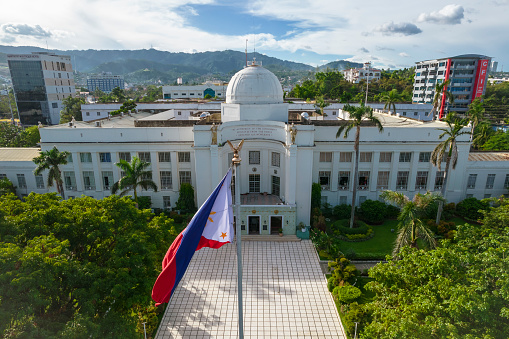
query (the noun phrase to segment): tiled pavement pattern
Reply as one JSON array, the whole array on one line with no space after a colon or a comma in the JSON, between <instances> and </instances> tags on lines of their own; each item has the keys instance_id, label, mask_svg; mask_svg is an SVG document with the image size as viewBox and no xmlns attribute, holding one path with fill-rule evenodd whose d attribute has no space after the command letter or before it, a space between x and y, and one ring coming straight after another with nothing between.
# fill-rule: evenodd
<instances>
[{"instance_id":1,"label":"tiled pavement pattern","mask_svg":"<svg viewBox=\"0 0 509 339\"><path fill-rule=\"evenodd\" d=\"M326 287L326 281L321 271L316 253L310 241L306 240L299 242L265 242L243 241L243 272L244 334L245 338L346 338L334 303ZM238 338L237 313L236 244L228 244L219 249L203 248L195 254L187 271L169 304L157 334L156 338Z\"/></svg>"}]
</instances>

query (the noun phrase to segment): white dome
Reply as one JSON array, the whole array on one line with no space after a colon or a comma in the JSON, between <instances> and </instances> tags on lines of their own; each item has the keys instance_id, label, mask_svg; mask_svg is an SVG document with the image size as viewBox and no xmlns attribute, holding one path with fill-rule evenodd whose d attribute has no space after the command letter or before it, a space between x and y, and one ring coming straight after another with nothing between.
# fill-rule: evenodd
<instances>
[{"instance_id":1,"label":"white dome","mask_svg":"<svg viewBox=\"0 0 509 339\"><path fill-rule=\"evenodd\" d=\"M277 77L270 71L260 66L248 66L234 75L228 85L226 93L226 103L237 104L274 104L283 103L283 91L280 83Z\"/></svg>"}]
</instances>

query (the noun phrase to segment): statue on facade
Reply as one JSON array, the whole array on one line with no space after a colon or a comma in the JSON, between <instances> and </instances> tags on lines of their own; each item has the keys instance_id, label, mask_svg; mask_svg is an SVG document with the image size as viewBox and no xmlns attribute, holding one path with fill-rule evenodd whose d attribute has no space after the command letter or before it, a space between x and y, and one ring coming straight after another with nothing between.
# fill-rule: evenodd
<instances>
[{"instance_id":1,"label":"statue on facade","mask_svg":"<svg viewBox=\"0 0 509 339\"><path fill-rule=\"evenodd\" d=\"M292 124L289 130L291 138L291 143L294 144L295 144L295 139L298 131L297 130L293 123Z\"/></svg>"},{"instance_id":2,"label":"statue on facade","mask_svg":"<svg viewBox=\"0 0 509 339\"><path fill-rule=\"evenodd\" d=\"M217 132L218 126L213 123L210 129L212 134L211 139L211 145L216 145L218 144L217 139Z\"/></svg>"}]
</instances>

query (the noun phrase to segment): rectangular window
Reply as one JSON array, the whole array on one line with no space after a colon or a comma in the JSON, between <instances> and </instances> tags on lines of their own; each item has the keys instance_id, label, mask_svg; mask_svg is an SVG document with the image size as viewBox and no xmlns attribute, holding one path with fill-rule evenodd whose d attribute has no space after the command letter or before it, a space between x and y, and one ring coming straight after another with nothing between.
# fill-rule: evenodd
<instances>
[{"instance_id":1,"label":"rectangular window","mask_svg":"<svg viewBox=\"0 0 509 339\"><path fill-rule=\"evenodd\" d=\"M280 177L276 176L272 176L272 187L271 194L274 195L279 196L280 194Z\"/></svg>"},{"instance_id":2,"label":"rectangular window","mask_svg":"<svg viewBox=\"0 0 509 339\"><path fill-rule=\"evenodd\" d=\"M430 162L431 152L420 152L419 155L419 162Z\"/></svg>"},{"instance_id":3,"label":"rectangular window","mask_svg":"<svg viewBox=\"0 0 509 339\"><path fill-rule=\"evenodd\" d=\"M350 176L350 172L348 171L340 171L338 175L338 189L343 190L348 190L349 188Z\"/></svg>"},{"instance_id":4,"label":"rectangular window","mask_svg":"<svg viewBox=\"0 0 509 339\"><path fill-rule=\"evenodd\" d=\"M392 152L382 152L380 153L379 162L389 162L389 164L392 160Z\"/></svg>"},{"instance_id":5,"label":"rectangular window","mask_svg":"<svg viewBox=\"0 0 509 339\"><path fill-rule=\"evenodd\" d=\"M350 152L340 152L340 157L339 161L342 162L351 162L352 160L352 153Z\"/></svg>"},{"instance_id":6,"label":"rectangular window","mask_svg":"<svg viewBox=\"0 0 509 339\"><path fill-rule=\"evenodd\" d=\"M160 171L160 186L161 190L168 190L172 189L172 178L171 171Z\"/></svg>"},{"instance_id":7,"label":"rectangular window","mask_svg":"<svg viewBox=\"0 0 509 339\"><path fill-rule=\"evenodd\" d=\"M486 189L491 189L493 188L496 175L497 174L488 174L486 184Z\"/></svg>"},{"instance_id":8,"label":"rectangular window","mask_svg":"<svg viewBox=\"0 0 509 339\"><path fill-rule=\"evenodd\" d=\"M113 181L113 172L111 171L102 171L101 176L102 174L102 178L103 190L106 191L110 190L114 182Z\"/></svg>"},{"instance_id":9,"label":"rectangular window","mask_svg":"<svg viewBox=\"0 0 509 339\"><path fill-rule=\"evenodd\" d=\"M69 154L67 158L67 162L69 163L73 163L73 159L72 154Z\"/></svg>"},{"instance_id":10,"label":"rectangular window","mask_svg":"<svg viewBox=\"0 0 509 339\"><path fill-rule=\"evenodd\" d=\"M402 163L409 162L411 161L411 157L412 153L410 152L401 152L399 158L399 162Z\"/></svg>"},{"instance_id":11,"label":"rectangular window","mask_svg":"<svg viewBox=\"0 0 509 339\"><path fill-rule=\"evenodd\" d=\"M94 172L92 171L83 171L83 177L84 189L87 190L94 190L96 189L95 184Z\"/></svg>"},{"instance_id":12,"label":"rectangular window","mask_svg":"<svg viewBox=\"0 0 509 339\"><path fill-rule=\"evenodd\" d=\"M108 163L111 162L111 153L99 153L100 157L100 162L104 163Z\"/></svg>"},{"instance_id":13,"label":"rectangular window","mask_svg":"<svg viewBox=\"0 0 509 339\"><path fill-rule=\"evenodd\" d=\"M151 172L147 172L141 176L142 180L152 180L152 172L150 171ZM153 190L153 188L149 187L148 188L146 191L151 190ZM144 188L143 190L145 190Z\"/></svg>"},{"instance_id":14,"label":"rectangular window","mask_svg":"<svg viewBox=\"0 0 509 339\"><path fill-rule=\"evenodd\" d=\"M428 171L418 171L417 173L415 185L415 189L418 190L425 190L427 189Z\"/></svg>"},{"instance_id":15,"label":"rectangular window","mask_svg":"<svg viewBox=\"0 0 509 339\"><path fill-rule=\"evenodd\" d=\"M396 186L396 190L407 190L408 186L409 171L399 171L397 175Z\"/></svg>"},{"instance_id":16,"label":"rectangular window","mask_svg":"<svg viewBox=\"0 0 509 339\"><path fill-rule=\"evenodd\" d=\"M42 175L36 175L35 178L36 183L36 187L39 189L43 189L45 188L44 183L44 179Z\"/></svg>"},{"instance_id":17,"label":"rectangular window","mask_svg":"<svg viewBox=\"0 0 509 339\"><path fill-rule=\"evenodd\" d=\"M151 159L150 152L138 152L138 156L140 160L144 162L151 163Z\"/></svg>"},{"instance_id":18,"label":"rectangular window","mask_svg":"<svg viewBox=\"0 0 509 339\"><path fill-rule=\"evenodd\" d=\"M80 161L83 163L91 163L92 161L91 153L90 152L86 152L84 153L79 153L80 155Z\"/></svg>"},{"instance_id":19,"label":"rectangular window","mask_svg":"<svg viewBox=\"0 0 509 339\"><path fill-rule=\"evenodd\" d=\"M179 178L180 184L181 186L184 182L185 183L191 184L191 171L179 171Z\"/></svg>"},{"instance_id":20,"label":"rectangular window","mask_svg":"<svg viewBox=\"0 0 509 339\"><path fill-rule=\"evenodd\" d=\"M476 181L477 175L478 174L470 174L468 178L467 187L468 189L472 189L475 188Z\"/></svg>"},{"instance_id":21,"label":"rectangular window","mask_svg":"<svg viewBox=\"0 0 509 339\"><path fill-rule=\"evenodd\" d=\"M260 151L249 151L249 164L252 165L259 165L260 163Z\"/></svg>"},{"instance_id":22,"label":"rectangular window","mask_svg":"<svg viewBox=\"0 0 509 339\"><path fill-rule=\"evenodd\" d=\"M125 161L130 163L131 161L131 153L129 152L120 152L118 154L119 156L119 160L125 160Z\"/></svg>"},{"instance_id":23,"label":"rectangular window","mask_svg":"<svg viewBox=\"0 0 509 339\"><path fill-rule=\"evenodd\" d=\"M7 178L6 174L2 174L4 173L0 174L0 180L7 179Z\"/></svg>"},{"instance_id":24,"label":"rectangular window","mask_svg":"<svg viewBox=\"0 0 509 339\"><path fill-rule=\"evenodd\" d=\"M163 207L164 209L168 209L171 208L171 203L170 196L163 196Z\"/></svg>"},{"instance_id":25,"label":"rectangular window","mask_svg":"<svg viewBox=\"0 0 509 339\"><path fill-rule=\"evenodd\" d=\"M369 188L369 182L370 172L368 171L360 171L359 174L358 189L363 190L368 190Z\"/></svg>"},{"instance_id":26,"label":"rectangular window","mask_svg":"<svg viewBox=\"0 0 509 339\"><path fill-rule=\"evenodd\" d=\"M371 162L372 160L372 152L360 152L360 157L359 161L362 162Z\"/></svg>"},{"instance_id":27,"label":"rectangular window","mask_svg":"<svg viewBox=\"0 0 509 339\"><path fill-rule=\"evenodd\" d=\"M249 174L249 193L260 193L260 175L258 174Z\"/></svg>"},{"instance_id":28,"label":"rectangular window","mask_svg":"<svg viewBox=\"0 0 509 339\"><path fill-rule=\"evenodd\" d=\"M17 174L18 186L18 188L25 188L27 187L26 182L26 180L24 174Z\"/></svg>"},{"instance_id":29,"label":"rectangular window","mask_svg":"<svg viewBox=\"0 0 509 339\"><path fill-rule=\"evenodd\" d=\"M347 196L340 196L339 203L341 205L346 205L347 203Z\"/></svg>"},{"instance_id":30,"label":"rectangular window","mask_svg":"<svg viewBox=\"0 0 509 339\"><path fill-rule=\"evenodd\" d=\"M389 181L389 176L390 172L388 171L379 171L378 174L377 185L377 189L382 190L386 190L388 189Z\"/></svg>"},{"instance_id":31,"label":"rectangular window","mask_svg":"<svg viewBox=\"0 0 509 339\"><path fill-rule=\"evenodd\" d=\"M359 204L360 204L364 203L367 199L367 196L359 196Z\"/></svg>"},{"instance_id":32,"label":"rectangular window","mask_svg":"<svg viewBox=\"0 0 509 339\"><path fill-rule=\"evenodd\" d=\"M272 152L271 157L271 165L275 167L280 167L280 153L276 152Z\"/></svg>"},{"instance_id":33,"label":"rectangular window","mask_svg":"<svg viewBox=\"0 0 509 339\"><path fill-rule=\"evenodd\" d=\"M319 161L322 162L332 162L332 152L320 152L320 156Z\"/></svg>"},{"instance_id":34,"label":"rectangular window","mask_svg":"<svg viewBox=\"0 0 509 339\"><path fill-rule=\"evenodd\" d=\"M491 197L491 194L484 194L484 197L482 198L487 199Z\"/></svg>"},{"instance_id":35,"label":"rectangular window","mask_svg":"<svg viewBox=\"0 0 509 339\"><path fill-rule=\"evenodd\" d=\"M158 156L159 162L167 162L167 163L171 162L171 157L170 152L158 152Z\"/></svg>"},{"instance_id":36,"label":"rectangular window","mask_svg":"<svg viewBox=\"0 0 509 339\"><path fill-rule=\"evenodd\" d=\"M435 181L434 190L441 190L443 185L445 175L445 171L437 171L436 174Z\"/></svg>"},{"instance_id":37,"label":"rectangular window","mask_svg":"<svg viewBox=\"0 0 509 339\"><path fill-rule=\"evenodd\" d=\"M64 171L63 173L64 179L65 189L71 191L75 191L77 190L76 183L75 175L73 171Z\"/></svg>"},{"instance_id":38,"label":"rectangular window","mask_svg":"<svg viewBox=\"0 0 509 339\"><path fill-rule=\"evenodd\" d=\"M329 171L319 171L319 182L322 188L322 190L330 190L331 174L331 172Z\"/></svg>"},{"instance_id":39,"label":"rectangular window","mask_svg":"<svg viewBox=\"0 0 509 339\"><path fill-rule=\"evenodd\" d=\"M508 189L509 187L509 174L506 174L505 180L504 183L504 188Z\"/></svg>"},{"instance_id":40,"label":"rectangular window","mask_svg":"<svg viewBox=\"0 0 509 339\"><path fill-rule=\"evenodd\" d=\"M178 161L181 163L189 163L190 161L190 152L178 152Z\"/></svg>"}]
</instances>

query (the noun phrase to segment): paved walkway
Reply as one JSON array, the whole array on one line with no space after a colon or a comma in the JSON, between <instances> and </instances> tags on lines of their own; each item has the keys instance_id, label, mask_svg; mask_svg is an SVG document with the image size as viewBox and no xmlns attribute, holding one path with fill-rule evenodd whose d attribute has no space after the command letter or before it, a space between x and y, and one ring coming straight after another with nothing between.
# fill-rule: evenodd
<instances>
[{"instance_id":1,"label":"paved walkway","mask_svg":"<svg viewBox=\"0 0 509 339\"><path fill-rule=\"evenodd\" d=\"M310 241L306 240L299 242L261 242L247 241L243 242L243 270L244 334L245 338L346 338L338 314L331 296L326 287L326 281L321 271L316 253ZM237 305L236 254L235 244L222 246L219 250L204 248L197 252L179 286L176 290L167 308L156 337L160 339L173 338L238 338Z\"/></svg>"}]
</instances>

